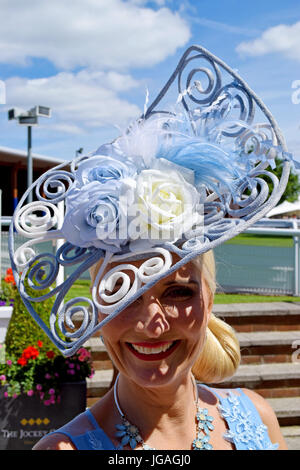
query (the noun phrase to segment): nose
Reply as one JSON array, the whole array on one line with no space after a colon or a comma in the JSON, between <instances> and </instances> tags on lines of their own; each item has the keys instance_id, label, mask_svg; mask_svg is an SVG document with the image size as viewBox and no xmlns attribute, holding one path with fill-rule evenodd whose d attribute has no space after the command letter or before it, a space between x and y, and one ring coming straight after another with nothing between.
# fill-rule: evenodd
<instances>
[{"instance_id":1,"label":"nose","mask_svg":"<svg viewBox=\"0 0 300 470\"><path fill-rule=\"evenodd\" d=\"M150 338L158 338L166 332L170 330L169 320L165 312L158 299L152 297L149 299L143 299L143 300L139 317L135 326L135 331L139 333L144 333Z\"/></svg>"}]
</instances>

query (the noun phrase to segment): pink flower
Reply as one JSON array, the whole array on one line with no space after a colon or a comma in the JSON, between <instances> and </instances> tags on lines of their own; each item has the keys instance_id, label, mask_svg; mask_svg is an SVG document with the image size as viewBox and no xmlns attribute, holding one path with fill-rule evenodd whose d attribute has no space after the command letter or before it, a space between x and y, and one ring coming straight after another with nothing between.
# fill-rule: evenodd
<instances>
[{"instance_id":1,"label":"pink flower","mask_svg":"<svg viewBox=\"0 0 300 470\"><path fill-rule=\"evenodd\" d=\"M16 392L14 395L13 393L13 398L17 398L18 396L18 394Z\"/></svg>"},{"instance_id":2,"label":"pink flower","mask_svg":"<svg viewBox=\"0 0 300 470\"><path fill-rule=\"evenodd\" d=\"M39 395L41 400L43 400L45 394L43 393L45 392L41 392Z\"/></svg>"},{"instance_id":3,"label":"pink flower","mask_svg":"<svg viewBox=\"0 0 300 470\"><path fill-rule=\"evenodd\" d=\"M76 372L72 369L68 369L70 370L67 370L67 373L71 375L74 375L75 373Z\"/></svg>"},{"instance_id":4,"label":"pink flower","mask_svg":"<svg viewBox=\"0 0 300 470\"><path fill-rule=\"evenodd\" d=\"M12 360L7 360L7 365L11 366L12 364Z\"/></svg>"},{"instance_id":5,"label":"pink flower","mask_svg":"<svg viewBox=\"0 0 300 470\"><path fill-rule=\"evenodd\" d=\"M6 390L4 393L4 397L7 398L8 396L8 392Z\"/></svg>"},{"instance_id":6,"label":"pink flower","mask_svg":"<svg viewBox=\"0 0 300 470\"><path fill-rule=\"evenodd\" d=\"M46 379L51 379L51 375L48 373L46 373L45 376Z\"/></svg>"},{"instance_id":7,"label":"pink flower","mask_svg":"<svg viewBox=\"0 0 300 470\"><path fill-rule=\"evenodd\" d=\"M50 390L49 388L49 393L50 395L54 395L55 393L55 391L52 387Z\"/></svg>"},{"instance_id":8,"label":"pink flower","mask_svg":"<svg viewBox=\"0 0 300 470\"><path fill-rule=\"evenodd\" d=\"M69 368L73 369L75 366L75 364L74 363L70 363L69 366Z\"/></svg>"},{"instance_id":9,"label":"pink flower","mask_svg":"<svg viewBox=\"0 0 300 470\"><path fill-rule=\"evenodd\" d=\"M6 376L5 375L1 375L0 377L0 381L6 381Z\"/></svg>"},{"instance_id":10,"label":"pink flower","mask_svg":"<svg viewBox=\"0 0 300 470\"><path fill-rule=\"evenodd\" d=\"M91 355L89 351L84 348L80 348L78 351L79 356L78 357L79 361L81 361L82 362L91 357Z\"/></svg>"},{"instance_id":11,"label":"pink flower","mask_svg":"<svg viewBox=\"0 0 300 470\"><path fill-rule=\"evenodd\" d=\"M51 404L50 400L45 400L44 403L45 406L49 406Z\"/></svg>"},{"instance_id":12,"label":"pink flower","mask_svg":"<svg viewBox=\"0 0 300 470\"><path fill-rule=\"evenodd\" d=\"M27 390L27 395L29 396L33 396L34 392L33 390L29 390L28 392Z\"/></svg>"},{"instance_id":13,"label":"pink flower","mask_svg":"<svg viewBox=\"0 0 300 470\"><path fill-rule=\"evenodd\" d=\"M36 387L37 390L40 391L42 390L42 385L41 384L37 384Z\"/></svg>"}]
</instances>

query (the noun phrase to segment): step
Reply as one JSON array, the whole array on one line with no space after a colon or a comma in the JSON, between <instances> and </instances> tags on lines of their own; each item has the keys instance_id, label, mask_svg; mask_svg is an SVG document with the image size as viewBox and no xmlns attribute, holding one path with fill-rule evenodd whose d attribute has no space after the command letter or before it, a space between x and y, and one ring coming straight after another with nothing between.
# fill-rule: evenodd
<instances>
[{"instance_id":1,"label":"step","mask_svg":"<svg viewBox=\"0 0 300 470\"><path fill-rule=\"evenodd\" d=\"M92 353L100 353L105 352L106 354L106 348L101 338L99 337L95 337L93 336L86 341L83 346L87 348L90 348Z\"/></svg>"},{"instance_id":2,"label":"step","mask_svg":"<svg viewBox=\"0 0 300 470\"><path fill-rule=\"evenodd\" d=\"M285 363L255 364L256 365L248 364L241 364L233 377L232 377L221 384L213 384L217 387L228 387L233 388L242 387L252 389L266 398L292 397L296 397L300 396L300 362L293 363Z\"/></svg>"},{"instance_id":3,"label":"step","mask_svg":"<svg viewBox=\"0 0 300 470\"><path fill-rule=\"evenodd\" d=\"M266 399L274 411L276 415L281 426L290 425L295 425L300 426L300 396L297 397L293 397L271 398L266 398Z\"/></svg>"},{"instance_id":4,"label":"step","mask_svg":"<svg viewBox=\"0 0 300 470\"><path fill-rule=\"evenodd\" d=\"M112 362L110 359L105 346L101 338L97 337L92 337L83 345L88 348L89 348L91 353L93 362L93 366L95 370L106 370L114 368Z\"/></svg>"},{"instance_id":5,"label":"step","mask_svg":"<svg viewBox=\"0 0 300 470\"><path fill-rule=\"evenodd\" d=\"M299 329L294 331L276 331L256 332L252 332L236 333L239 340L241 347L264 346L289 345L292 349L292 344L297 342L300 347L300 333Z\"/></svg>"},{"instance_id":6,"label":"step","mask_svg":"<svg viewBox=\"0 0 300 470\"><path fill-rule=\"evenodd\" d=\"M300 426L293 425L295 426L282 426L281 429L282 434L287 444L289 450L300 450Z\"/></svg>"},{"instance_id":7,"label":"step","mask_svg":"<svg viewBox=\"0 0 300 470\"><path fill-rule=\"evenodd\" d=\"M270 302L266 303L247 303L225 304L214 304L213 311L217 317L223 319L234 328L238 332L271 331L277 331L300 330L300 302Z\"/></svg>"},{"instance_id":8,"label":"step","mask_svg":"<svg viewBox=\"0 0 300 470\"><path fill-rule=\"evenodd\" d=\"M248 303L243 303L221 304L214 304L213 309L214 314L218 316L234 317L237 316L261 316L262 314L268 316L296 315L300 315L300 302L252 302Z\"/></svg>"},{"instance_id":9,"label":"step","mask_svg":"<svg viewBox=\"0 0 300 470\"><path fill-rule=\"evenodd\" d=\"M107 370L95 370L95 373L93 377L87 379L87 395L88 399L91 398L100 398L108 391L113 379L114 373L113 369L109 369ZM89 400L88 403L89 405Z\"/></svg>"},{"instance_id":10,"label":"step","mask_svg":"<svg viewBox=\"0 0 300 470\"><path fill-rule=\"evenodd\" d=\"M237 332L237 336L240 344L242 359L242 364L258 363L292 362L300 359L300 330L294 331L271 331L241 332Z\"/></svg>"}]
</instances>

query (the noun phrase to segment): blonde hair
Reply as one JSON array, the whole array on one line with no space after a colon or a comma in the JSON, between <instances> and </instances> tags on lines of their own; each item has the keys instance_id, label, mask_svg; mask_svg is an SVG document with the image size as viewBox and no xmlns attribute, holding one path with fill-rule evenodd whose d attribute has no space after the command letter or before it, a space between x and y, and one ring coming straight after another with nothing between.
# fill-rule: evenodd
<instances>
[{"instance_id":1,"label":"blonde hair","mask_svg":"<svg viewBox=\"0 0 300 470\"><path fill-rule=\"evenodd\" d=\"M239 343L233 328L211 313L207 328L207 337L203 348L192 369L192 371L197 381L205 383L219 383L232 376L235 372L240 362L240 348ZM209 251L195 258L192 262L201 272L213 299L216 289L216 273L214 256L212 251ZM90 268L90 275L93 283L100 267L103 261L102 259Z\"/></svg>"},{"instance_id":2,"label":"blonde hair","mask_svg":"<svg viewBox=\"0 0 300 470\"><path fill-rule=\"evenodd\" d=\"M239 342L232 327L228 325L222 320L217 318L212 312L207 327L207 336L204 346L193 367L192 371L197 381L205 383L219 383L225 381L225 379L232 377L240 363L240 349ZM197 257L192 262L196 267L200 269L206 282L213 298L216 290L216 273L214 256L212 250L204 254Z\"/></svg>"}]
</instances>

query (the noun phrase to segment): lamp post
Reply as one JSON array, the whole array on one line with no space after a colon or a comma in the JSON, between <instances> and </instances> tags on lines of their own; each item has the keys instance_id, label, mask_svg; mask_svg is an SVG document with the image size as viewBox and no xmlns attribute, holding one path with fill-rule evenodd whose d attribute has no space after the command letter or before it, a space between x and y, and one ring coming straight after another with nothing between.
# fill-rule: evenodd
<instances>
[{"instance_id":1,"label":"lamp post","mask_svg":"<svg viewBox=\"0 0 300 470\"><path fill-rule=\"evenodd\" d=\"M43 106L36 106L31 109L28 112L18 108L13 108L8 111L8 119L11 120L16 119L20 125L24 125L27 126L27 190L32 184L33 176L32 153L32 126L38 126L38 117L44 117L51 118L51 108ZM27 201L28 203L32 202L32 196L31 191L28 195Z\"/></svg>"}]
</instances>

